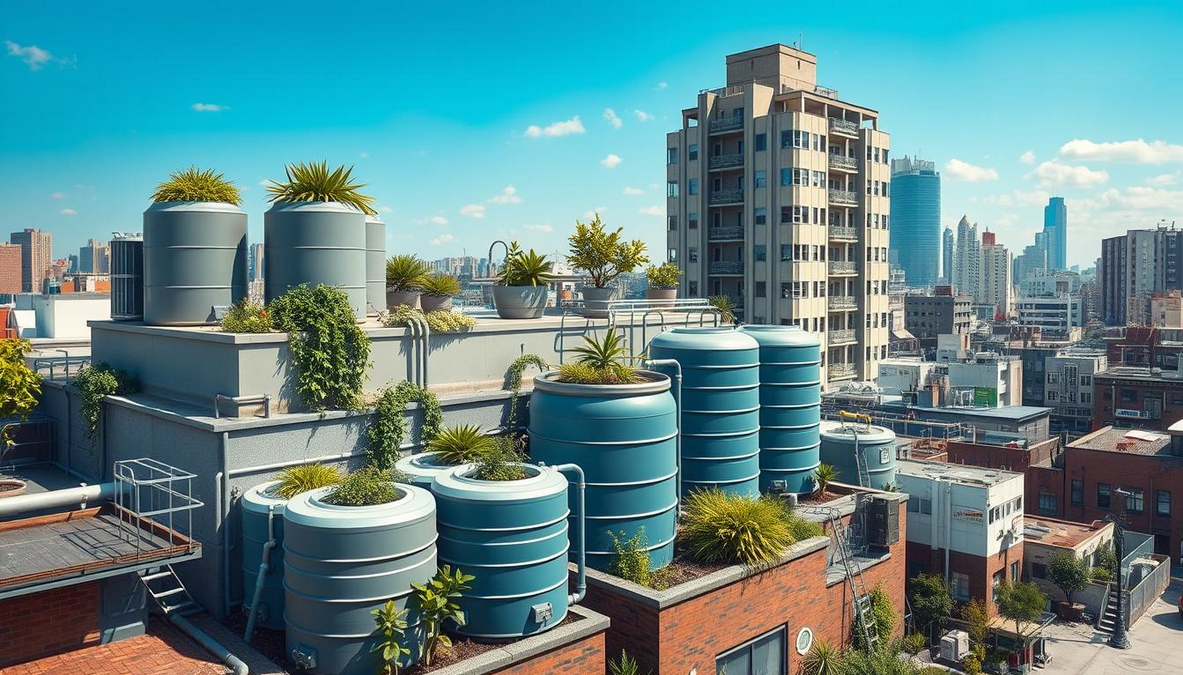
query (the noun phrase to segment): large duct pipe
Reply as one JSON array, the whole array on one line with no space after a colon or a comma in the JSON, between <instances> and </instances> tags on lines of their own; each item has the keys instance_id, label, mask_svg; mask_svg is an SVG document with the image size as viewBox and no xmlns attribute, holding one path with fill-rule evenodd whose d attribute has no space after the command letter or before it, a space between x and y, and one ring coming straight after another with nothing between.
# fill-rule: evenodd
<instances>
[{"instance_id":1,"label":"large duct pipe","mask_svg":"<svg viewBox=\"0 0 1183 675\"><path fill-rule=\"evenodd\" d=\"M84 484L78 487L17 496L0 499L0 517L37 510L85 505L89 502L111 500L116 492L116 486L114 482L91 485Z\"/></svg>"},{"instance_id":2,"label":"large duct pipe","mask_svg":"<svg viewBox=\"0 0 1183 675\"><path fill-rule=\"evenodd\" d=\"M236 675L249 675L249 666L206 633L177 613L168 614L168 620L197 642L204 648L218 658Z\"/></svg>"}]
</instances>

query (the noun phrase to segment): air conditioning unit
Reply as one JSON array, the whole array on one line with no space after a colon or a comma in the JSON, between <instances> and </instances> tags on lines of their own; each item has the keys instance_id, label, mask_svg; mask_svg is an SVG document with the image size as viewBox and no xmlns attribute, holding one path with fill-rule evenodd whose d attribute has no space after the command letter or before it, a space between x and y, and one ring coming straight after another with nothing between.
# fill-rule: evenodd
<instances>
[{"instance_id":1,"label":"air conditioning unit","mask_svg":"<svg viewBox=\"0 0 1183 675\"><path fill-rule=\"evenodd\" d=\"M874 496L870 501L868 508L869 519L868 526L868 543L874 546L889 547L899 541L900 517L898 500L881 496Z\"/></svg>"},{"instance_id":2,"label":"air conditioning unit","mask_svg":"<svg viewBox=\"0 0 1183 675\"><path fill-rule=\"evenodd\" d=\"M959 630L953 630L942 636L940 643L940 658L947 662L960 663L970 651L969 637L967 632Z\"/></svg>"}]
</instances>

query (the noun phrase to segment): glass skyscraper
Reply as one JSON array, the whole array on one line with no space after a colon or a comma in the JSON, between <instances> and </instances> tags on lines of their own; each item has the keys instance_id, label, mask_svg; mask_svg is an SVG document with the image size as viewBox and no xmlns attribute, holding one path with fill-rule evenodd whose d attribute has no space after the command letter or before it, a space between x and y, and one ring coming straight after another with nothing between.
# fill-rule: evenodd
<instances>
[{"instance_id":1,"label":"glass skyscraper","mask_svg":"<svg viewBox=\"0 0 1183 675\"><path fill-rule=\"evenodd\" d=\"M940 176L934 162L906 157L892 161L892 182L890 224L890 247L893 258L904 271L909 286L929 286L937 284L941 250L940 205Z\"/></svg>"},{"instance_id":2,"label":"glass skyscraper","mask_svg":"<svg viewBox=\"0 0 1183 675\"><path fill-rule=\"evenodd\" d=\"M1044 242L1047 253L1047 267L1054 270L1067 270L1066 257L1066 240L1067 210L1063 197L1051 197L1048 204L1045 208L1044 223Z\"/></svg>"}]
</instances>

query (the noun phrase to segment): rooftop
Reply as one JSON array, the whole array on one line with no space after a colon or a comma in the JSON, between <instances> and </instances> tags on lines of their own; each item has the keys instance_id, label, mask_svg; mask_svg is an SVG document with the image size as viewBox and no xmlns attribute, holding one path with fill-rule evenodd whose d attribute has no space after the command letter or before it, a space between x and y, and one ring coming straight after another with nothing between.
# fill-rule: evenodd
<instances>
[{"instance_id":1,"label":"rooftop","mask_svg":"<svg viewBox=\"0 0 1183 675\"><path fill-rule=\"evenodd\" d=\"M1024 538L1029 542L1064 548L1074 548L1090 539L1114 528L1112 523L1100 523L1097 527L1058 519L1024 515Z\"/></svg>"},{"instance_id":2,"label":"rooftop","mask_svg":"<svg viewBox=\"0 0 1183 675\"><path fill-rule=\"evenodd\" d=\"M1095 378L1117 379L1162 382L1178 382L1183 385L1183 379L1177 371L1168 369L1132 366L1114 365L1103 371L1095 374Z\"/></svg>"},{"instance_id":3,"label":"rooftop","mask_svg":"<svg viewBox=\"0 0 1183 675\"><path fill-rule=\"evenodd\" d=\"M987 407L929 407L915 406L908 408L916 412L928 414L937 414L962 417L973 417L1002 419L1018 421L1042 415L1050 415L1051 408L1036 406L1018 406L1004 406L995 408Z\"/></svg>"},{"instance_id":4,"label":"rooftop","mask_svg":"<svg viewBox=\"0 0 1183 675\"><path fill-rule=\"evenodd\" d=\"M940 461L910 460L898 460L896 472L900 475L934 480L939 479L970 486L995 486L1014 480L1023 480L1025 474L1014 472L977 467L969 465L951 464Z\"/></svg>"},{"instance_id":5,"label":"rooftop","mask_svg":"<svg viewBox=\"0 0 1183 675\"><path fill-rule=\"evenodd\" d=\"M1170 456L1170 437L1164 433L1107 426L1084 436L1070 443L1065 447L1148 456Z\"/></svg>"}]
</instances>

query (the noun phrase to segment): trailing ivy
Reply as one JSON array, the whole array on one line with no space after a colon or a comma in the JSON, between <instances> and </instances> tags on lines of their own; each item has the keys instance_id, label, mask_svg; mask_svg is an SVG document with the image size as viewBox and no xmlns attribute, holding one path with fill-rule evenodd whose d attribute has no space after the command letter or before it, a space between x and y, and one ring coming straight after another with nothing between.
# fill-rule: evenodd
<instances>
[{"instance_id":1,"label":"trailing ivy","mask_svg":"<svg viewBox=\"0 0 1183 675\"><path fill-rule=\"evenodd\" d=\"M269 308L275 328L289 334L289 346L297 375L297 392L304 403L314 410L337 409L358 409L369 360L370 342L365 332L357 325L355 313L346 293L340 289L321 285L313 287L303 284L289 290L271 303Z\"/></svg>"},{"instance_id":2,"label":"trailing ivy","mask_svg":"<svg viewBox=\"0 0 1183 675\"><path fill-rule=\"evenodd\" d=\"M73 386L81 393L80 413L86 428L88 439L94 439L99 423L104 398L109 395L125 395L133 393L138 390L138 384L130 375L102 361L80 369L73 382Z\"/></svg>"},{"instance_id":3,"label":"trailing ivy","mask_svg":"<svg viewBox=\"0 0 1183 675\"><path fill-rule=\"evenodd\" d=\"M382 316L381 320L384 326L408 326L412 321L425 320L432 333L462 333L478 324L476 319L463 313L449 310L438 310L425 312L403 305Z\"/></svg>"},{"instance_id":4,"label":"trailing ivy","mask_svg":"<svg viewBox=\"0 0 1183 675\"><path fill-rule=\"evenodd\" d=\"M524 354L513 361L508 368L505 381L505 388L511 392L509 410L506 425L511 431L516 427L520 392L522 383L522 377L526 368L532 365L540 371L544 372L549 369L549 364L540 356L536 354Z\"/></svg>"},{"instance_id":5,"label":"trailing ivy","mask_svg":"<svg viewBox=\"0 0 1183 675\"><path fill-rule=\"evenodd\" d=\"M394 386L383 390L376 405L376 416L367 431L369 441L367 452L371 463L380 469L392 468L401 455L400 448L406 435L407 427L404 412L409 403L417 403L422 411L423 419L420 437L425 446L440 433L444 419L437 395L406 380Z\"/></svg>"}]
</instances>

